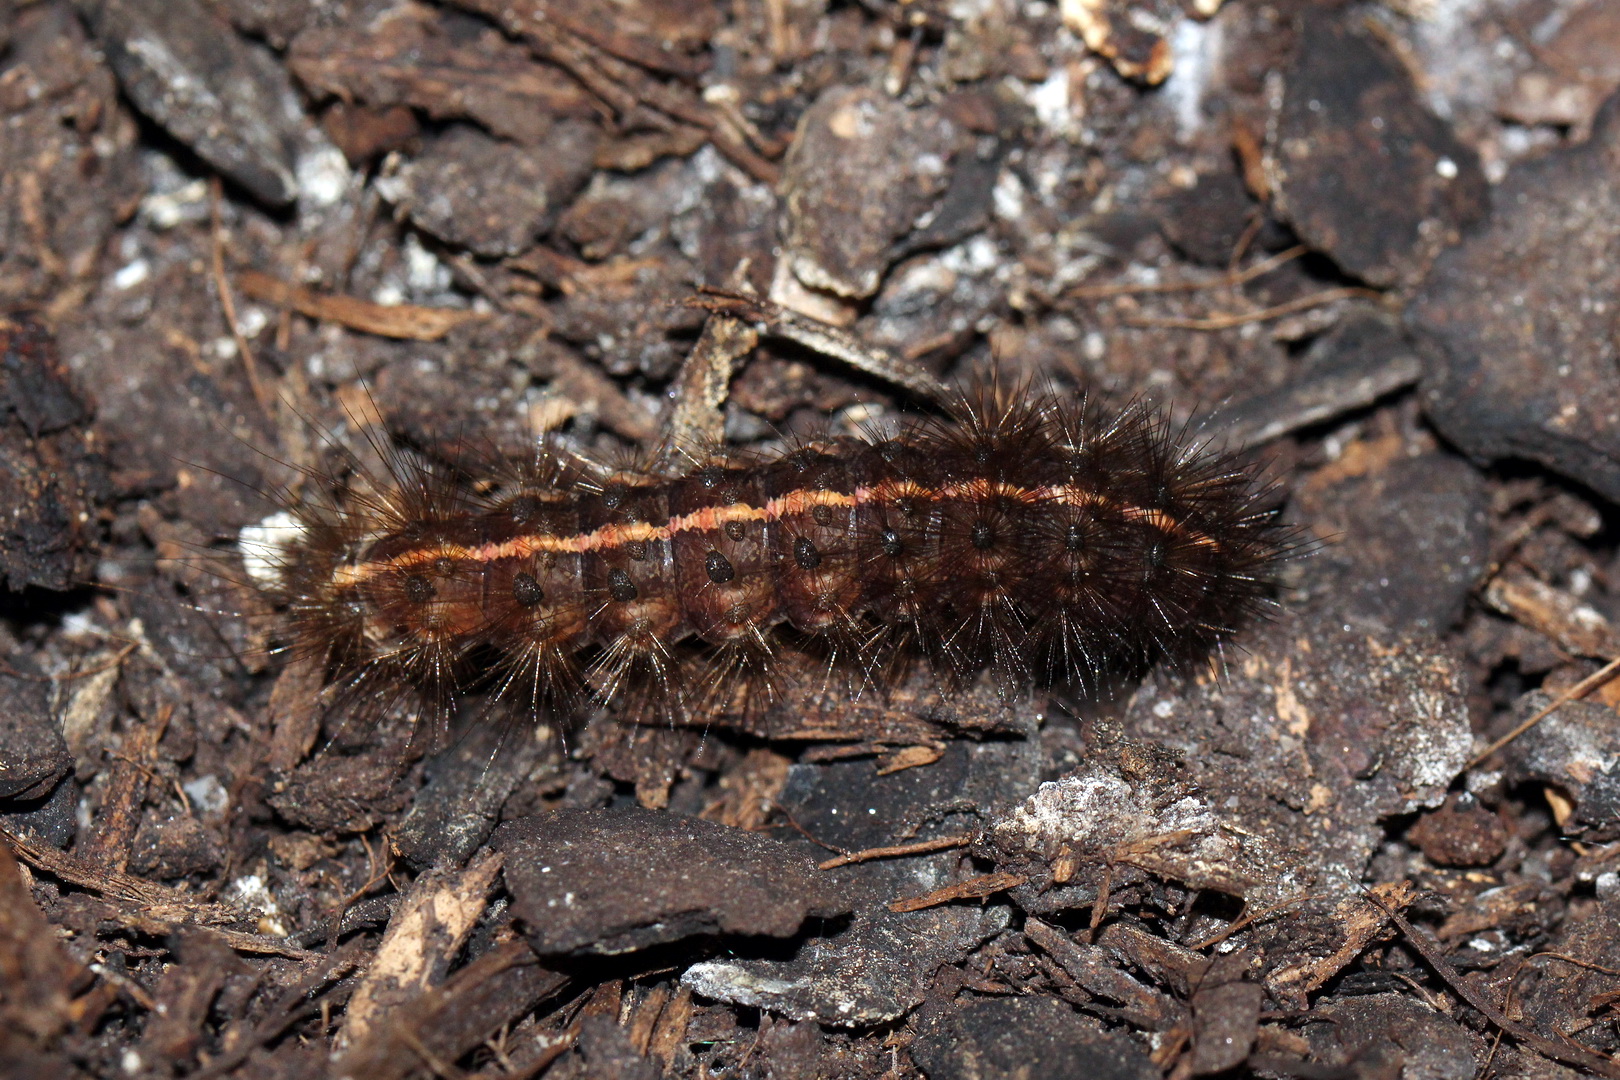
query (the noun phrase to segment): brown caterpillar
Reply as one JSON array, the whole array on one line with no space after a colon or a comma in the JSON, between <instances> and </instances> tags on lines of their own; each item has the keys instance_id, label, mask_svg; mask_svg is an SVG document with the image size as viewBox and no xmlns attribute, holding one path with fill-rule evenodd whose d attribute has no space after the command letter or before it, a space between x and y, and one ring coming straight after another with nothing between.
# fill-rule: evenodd
<instances>
[{"instance_id":1,"label":"brown caterpillar","mask_svg":"<svg viewBox=\"0 0 1620 1080\"><path fill-rule=\"evenodd\" d=\"M1184 661L1207 655L1263 603L1288 541L1263 503L1264 489L1229 456L1172 430L1159 412L1140 403L1106 419L1048 393L1000 395L990 390L956 400L949 417L909 419L895 437L870 441L836 437L768 457L715 456L675 476L597 469L543 447L530 462L506 464L495 481L388 454L392 475L373 493L289 504L298 529L262 572L296 646L325 656L335 684L360 696L411 685L442 712L471 690L567 709L582 690L629 701L634 719L703 720L703 707L743 676L779 693L776 652L785 639L823 648L825 673L877 685L894 662L921 657L948 687L989 668L1005 690L1038 681L1071 682L1084 691L1165 658Z\"/></svg>"}]
</instances>

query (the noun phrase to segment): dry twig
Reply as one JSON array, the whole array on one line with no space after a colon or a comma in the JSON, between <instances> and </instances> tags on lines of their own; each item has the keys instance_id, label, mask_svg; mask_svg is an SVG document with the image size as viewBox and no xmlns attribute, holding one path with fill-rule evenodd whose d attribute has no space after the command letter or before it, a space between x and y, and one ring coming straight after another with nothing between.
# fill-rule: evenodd
<instances>
[{"instance_id":1,"label":"dry twig","mask_svg":"<svg viewBox=\"0 0 1620 1080\"><path fill-rule=\"evenodd\" d=\"M961 899L972 899L983 898L1024 884L1028 879L1024 875L1008 872L994 872L949 885L920 896L895 900L888 905L890 910L898 913L916 911Z\"/></svg>"},{"instance_id":2,"label":"dry twig","mask_svg":"<svg viewBox=\"0 0 1620 1080\"><path fill-rule=\"evenodd\" d=\"M1612 678L1620 668L1620 657L1616 657L1598 671L1557 695L1549 704L1479 752L1468 762L1466 768L1473 768L1510 743L1567 703L1583 697Z\"/></svg>"},{"instance_id":3,"label":"dry twig","mask_svg":"<svg viewBox=\"0 0 1620 1080\"><path fill-rule=\"evenodd\" d=\"M1118 296L1202 291L1243 285L1305 254L1309 249L1304 245L1297 245L1240 271L1235 270L1206 280L1145 283L1126 283L1096 286L1078 286L1069 290L1066 295L1078 299L1104 299Z\"/></svg>"},{"instance_id":4,"label":"dry twig","mask_svg":"<svg viewBox=\"0 0 1620 1080\"><path fill-rule=\"evenodd\" d=\"M855 852L846 853L820 863L817 869L828 870L843 866L884 858L901 857L965 846L973 841L971 835L955 835L905 844L871 848Z\"/></svg>"},{"instance_id":5,"label":"dry twig","mask_svg":"<svg viewBox=\"0 0 1620 1080\"><path fill-rule=\"evenodd\" d=\"M1269 321L1341 300L1361 297L1377 300L1383 295L1375 290L1362 287L1339 287L1324 290L1252 312L1198 317L1160 316L1129 316L1122 321L1128 326L1213 331L1229 329L1248 324Z\"/></svg>"},{"instance_id":6,"label":"dry twig","mask_svg":"<svg viewBox=\"0 0 1620 1080\"><path fill-rule=\"evenodd\" d=\"M1586 1069L1599 1076L1620 1080L1620 1062L1577 1045L1565 1046L1532 1031L1512 1020L1465 982L1444 957L1436 941L1426 933L1413 926L1397 909L1387 905L1377 897L1369 895L1369 901L1382 910L1436 973L1457 995L1482 1014L1495 1026L1529 1048L1553 1061L1575 1068Z\"/></svg>"}]
</instances>

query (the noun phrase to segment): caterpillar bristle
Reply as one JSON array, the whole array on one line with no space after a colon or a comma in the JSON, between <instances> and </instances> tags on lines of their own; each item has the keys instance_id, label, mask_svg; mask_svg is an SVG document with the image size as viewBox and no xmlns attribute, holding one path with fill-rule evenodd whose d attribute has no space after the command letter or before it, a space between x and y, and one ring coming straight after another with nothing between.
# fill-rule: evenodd
<instances>
[{"instance_id":1,"label":"caterpillar bristle","mask_svg":"<svg viewBox=\"0 0 1620 1080\"><path fill-rule=\"evenodd\" d=\"M406 447L369 425L359 425L366 459L329 441L333 474L304 470L300 490L278 493L288 534L249 560L247 576L278 611L286 649L326 665L335 698L359 710L393 708L410 697L435 733L446 729L469 697L537 719L576 712L593 697L638 723L706 725L729 713L805 695L881 693L900 671L921 663L951 692L986 674L1008 699L1036 684L1063 684L1091 696L1162 661L1179 667L1204 662L1267 607L1274 570L1296 543L1268 509L1268 491L1239 460L1139 400L1113 412L1025 386L991 382L950 401L946 415L908 419L885 437L800 440L771 456L696 450L604 465L541 438L515 457L458 437L447 450ZM656 471L659 460L685 463L677 476Z\"/></svg>"}]
</instances>

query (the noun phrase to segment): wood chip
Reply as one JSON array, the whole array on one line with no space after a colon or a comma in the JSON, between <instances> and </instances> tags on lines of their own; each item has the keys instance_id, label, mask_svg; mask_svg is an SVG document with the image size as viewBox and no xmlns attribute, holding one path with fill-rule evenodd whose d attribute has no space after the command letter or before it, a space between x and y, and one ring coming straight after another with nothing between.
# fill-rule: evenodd
<instances>
[{"instance_id":1,"label":"wood chip","mask_svg":"<svg viewBox=\"0 0 1620 1080\"><path fill-rule=\"evenodd\" d=\"M387 1014L407 1002L415 1000L442 981L450 965L486 907L489 892L503 860L499 854L484 853L463 870L447 874L431 870L419 877L394 913L375 956L347 1008L343 1045L364 1041Z\"/></svg>"},{"instance_id":2,"label":"wood chip","mask_svg":"<svg viewBox=\"0 0 1620 1080\"><path fill-rule=\"evenodd\" d=\"M356 331L392 338L435 342L463 323L486 317L483 313L460 309L434 308L409 304L383 305L340 294L328 295L290 284L258 271L247 270L240 273L236 282L243 293L253 299L292 309L312 319L336 322Z\"/></svg>"},{"instance_id":3,"label":"wood chip","mask_svg":"<svg viewBox=\"0 0 1620 1080\"><path fill-rule=\"evenodd\" d=\"M1581 656L1606 659L1620 654L1620 634L1603 614L1575 596L1546 584L1517 569L1509 569L1496 576L1485 589L1484 598L1489 606L1519 623L1551 638L1565 651Z\"/></svg>"}]
</instances>

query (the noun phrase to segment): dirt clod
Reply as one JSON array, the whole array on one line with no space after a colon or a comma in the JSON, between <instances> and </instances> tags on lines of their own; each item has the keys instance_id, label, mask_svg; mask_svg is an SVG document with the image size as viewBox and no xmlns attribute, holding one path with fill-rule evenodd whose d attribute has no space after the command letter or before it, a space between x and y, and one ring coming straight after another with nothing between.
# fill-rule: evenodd
<instances>
[{"instance_id":1,"label":"dirt clod","mask_svg":"<svg viewBox=\"0 0 1620 1080\"><path fill-rule=\"evenodd\" d=\"M776 840L706 821L633 808L563 811L504 824L493 839L494 849L506 855L505 876L513 895L513 908L535 950L546 957L590 952L613 955L696 936L788 936L808 918L827 918L847 911L847 904L804 858Z\"/></svg>"}]
</instances>

